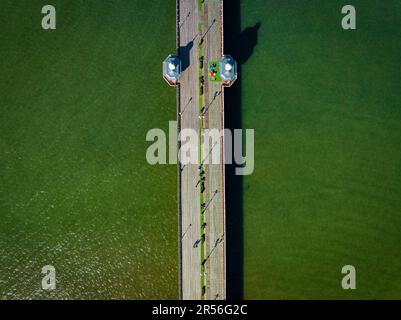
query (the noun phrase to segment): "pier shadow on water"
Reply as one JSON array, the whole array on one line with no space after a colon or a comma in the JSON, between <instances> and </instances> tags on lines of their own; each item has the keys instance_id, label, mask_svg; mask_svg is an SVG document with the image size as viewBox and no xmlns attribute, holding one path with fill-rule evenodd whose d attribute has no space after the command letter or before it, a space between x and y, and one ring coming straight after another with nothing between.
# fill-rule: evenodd
<instances>
[{"instance_id":1,"label":"pier shadow on water","mask_svg":"<svg viewBox=\"0 0 401 320\"><path fill-rule=\"evenodd\" d=\"M225 127L231 130L242 128L242 97L241 78L242 65L246 63L251 56L258 42L258 31L261 26L260 21L251 27L248 27L241 31L241 23L240 0L224 0L224 50L225 54L231 54L238 64L238 77L235 83L229 88L225 88ZM244 269L243 271L244 260L243 199L243 177L235 174L235 164L231 165L226 165L226 220L227 288L227 299L243 299Z\"/></svg>"}]
</instances>

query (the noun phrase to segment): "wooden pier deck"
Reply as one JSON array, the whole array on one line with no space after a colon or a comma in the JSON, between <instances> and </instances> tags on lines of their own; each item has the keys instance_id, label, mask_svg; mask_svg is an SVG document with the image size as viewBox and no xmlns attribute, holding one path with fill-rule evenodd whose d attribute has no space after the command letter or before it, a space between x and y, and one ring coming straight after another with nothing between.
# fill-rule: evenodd
<instances>
[{"instance_id":1,"label":"wooden pier deck","mask_svg":"<svg viewBox=\"0 0 401 320\"><path fill-rule=\"evenodd\" d=\"M192 164L185 166L179 165L179 213L180 283L180 299L205 299L210 300L226 298L226 261L225 238L225 198L224 175L224 136L220 136L218 146L220 150L220 164L204 164L200 171L199 165ZM222 132L224 128L224 93L222 82L209 81L209 61L219 61L223 55L223 0L206 0L202 3L197 0L177 0L177 43L179 56L183 63L183 70L179 81L177 111L179 130L186 129L193 129L200 133L205 129L217 129ZM200 175L204 169L204 192L201 191ZM204 89L202 95L200 88L201 84L200 76L204 76ZM200 163L208 156L203 154L201 149ZM201 70L200 57L204 57L203 67Z\"/></svg>"}]
</instances>

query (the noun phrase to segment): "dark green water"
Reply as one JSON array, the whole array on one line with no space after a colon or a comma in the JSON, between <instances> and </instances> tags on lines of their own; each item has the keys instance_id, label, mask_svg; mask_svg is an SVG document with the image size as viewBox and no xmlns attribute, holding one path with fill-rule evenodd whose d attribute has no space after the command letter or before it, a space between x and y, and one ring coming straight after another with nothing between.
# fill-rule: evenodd
<instances>
[{"instance_id":1,"label":"dark green water","mask_svg":"<svg viewBox=\"0 0 401 320\"><path fill-rule=\"evenodd\" d=\"M401 298L401 73L401 5L399 1L351 1L357 11L357 31L344 31L340 26L343 1L301 1L241 0L241 23L243 29L260 22L258 41L253 54L242 68L242 110L243 128L255 128L255 173L244 180L244 297L252 298ZM357 272L357 291L346 291L341 288L341 267L347 264L355 265Z\"/></svg>"},{"instance_id":2,"label":"dark green water","mask_svg":"<svg viewBox=\"0 0 401 320\"><path fill-rule=\"evenodd\" d=\"M0 299L21 298L174 298L178 297L176 170L174 166L151 166L146 163L145 155L148 144L145 140L146 132L153 127L168 129L168 121L175 118L175 91L167 87L161 76L161 61L175 49L175 6L173 1L146 2L129 0L107 1L51 1L57 10L58 25L56 31L42 31L41 26L43 0L3 1L0 5L0 109ZM50 264L56 268L57 290L51 293L41 292L42 267Z\"/></svg>"},{"instance_id":3,"label":"dark green water","mask_svg":"<svg viewBox=\"0 0 401 320\"><path fill-rule=\"evenodd\" d=\"M161 78L161 61L175 49L175 1L96 0L52 1L58 12L57 31L44 32L40 27L42 0L2 0L0 15L0 299L40 298L178 298L176 166L149 166L146 161L146 132L152 128L168 129L168 121L175 118L175 90L168 87ZM240 93L242 128L255 128L255 172L243 180L243 203L236 214L243 214L244 249L243 266L243 295L247 298L401 298L401 249L401 100L400 96L401 6L397 1L352 1L357 9L357 31L345 31L340 28L342 1L242 0L240 5L241 29L261 23L253 53L242 66ZM357 291L341 290L341 266L353 264L357 270ZM42 266L54 265L57 273L57 290L51 293L41 291Z\"/></svg>"}]
</instances>

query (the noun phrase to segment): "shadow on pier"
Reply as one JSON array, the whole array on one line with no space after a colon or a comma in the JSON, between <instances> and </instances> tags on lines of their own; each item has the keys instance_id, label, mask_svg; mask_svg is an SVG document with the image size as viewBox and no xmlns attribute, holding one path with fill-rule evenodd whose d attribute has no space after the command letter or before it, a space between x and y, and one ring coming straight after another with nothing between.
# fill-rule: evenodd
<instances>
[{"instance_id":1,"label":"shadow on pier","mask_svg":"<svg viewBox=\"0 0 401 320\"><path fill-rule=\"evenodd\" d=\"M245 28L242 32L241 23L240 0L224 0L224 50L225 54L231 54L238 63L238 78L231 88L225 88L225 127L231 130L242 128L242 97L241 78L242 65L246 63L251 56L258 42L258 32L261 26L260 21L251 27ZM243 293L244 271L243 268L244 263L243 198L243 177L235 175L235 165L226 165L226 220L227 288L227 299L243 299Z\"/></svg>"},{"instance_id":2,"label":"shadow on pier","mask_svg":"<svg viewBox=\"0 0 401 320\"><path fill-rule=\"evenodd\" d=\"M190 41L185 47L179 47L178 52L178 57L180 58L181 62L182 71L185 71L189 66L191 62L190 61L190 52L193 47L194 41Z\"/></svg>"}]
</instances>

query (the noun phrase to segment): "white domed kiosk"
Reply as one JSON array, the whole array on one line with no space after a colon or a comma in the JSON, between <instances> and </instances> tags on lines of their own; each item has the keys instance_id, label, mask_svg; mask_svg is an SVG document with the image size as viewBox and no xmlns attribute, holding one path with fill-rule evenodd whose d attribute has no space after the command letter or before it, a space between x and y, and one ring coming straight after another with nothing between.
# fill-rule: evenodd
<instances>
[{"instance_id":1,"label":"white domed kiosk","mask_svg":"<svg viewBox=\"0 0 401 320\"><path fill-rule=\"evenodd\" d=\"M181 74L181 63L180 59L176 56L172 55L170 55L164 60L163 65L163 76L166 81L171 85L177 85L179 78Z\"/></svg>"},{"instance_id":2,"label":"white domed kiosk","mask_svg":"<svg viewBox=\"0 0 401 320\"><path fill-rule=\"evenodd\" d=\"M222 57L224 58L220 61L220 76L223 80L224 84L229 86L236 80L237 76L237 63L230 55L226 55Z\"/></svg>"}]
</instances>

